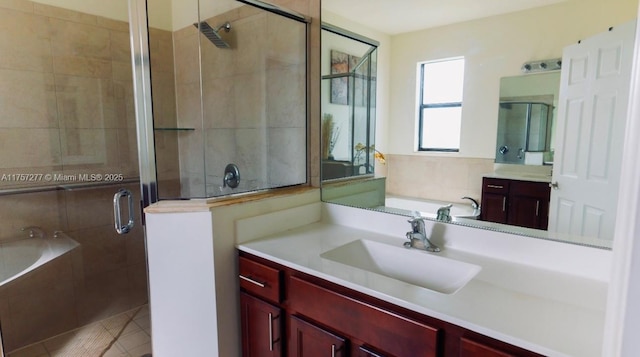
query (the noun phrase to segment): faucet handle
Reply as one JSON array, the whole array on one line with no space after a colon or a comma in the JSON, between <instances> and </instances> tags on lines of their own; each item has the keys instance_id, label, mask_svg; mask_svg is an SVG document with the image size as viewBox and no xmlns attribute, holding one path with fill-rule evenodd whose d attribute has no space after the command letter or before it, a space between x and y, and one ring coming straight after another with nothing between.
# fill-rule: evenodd
<instances>
[{"instance_id":1,"label":"faucet handle","mask_svg":"<svg viewBox=\"0 0 640 357\"><path fill-rule=\"evenodd\" d=\"M407 221L411 224L412 232L409 233L424 233L424 219L420 214L418 211L413 211L413 217L409 220Z\"/></svg>"},{"instance_id":2,"label":"faucet handle","mask_svg":"<svg viewBox=\"0 0 640 357\"><path fill-rule=\"evenodd\" d=\"M450 210L452 208L452 204L448 204L448 205L441 207L437 210L437 218L435 218L439 221L449 222L451 221Z\"/></svg>"}]
</instances>

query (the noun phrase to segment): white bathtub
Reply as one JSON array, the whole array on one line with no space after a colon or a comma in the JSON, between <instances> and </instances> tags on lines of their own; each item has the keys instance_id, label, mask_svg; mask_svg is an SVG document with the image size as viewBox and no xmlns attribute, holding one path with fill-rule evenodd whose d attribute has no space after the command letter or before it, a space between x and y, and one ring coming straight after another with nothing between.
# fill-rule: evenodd
<instances>
[{"instance_id":1,"label":"white bathtub","mask_svg":"<svg viewBox=\"0 0 640 357\"><path fill-rule=\"evenodd\" d=\"M422 216L435 218L437 214L438 209L451 203L452 202L419 199L399 196L387 196L385 199L385 209L394 209L410 211L418 211ZM469 201L469 203L454 203L450 211L450 215L454 220L462 218L467 219L479 219L480 213L480 209L474 209Z\"/></svg>"},{"instance_id":2,"label":"white bathtub","mask_svg":"<svg viewBox=\"0 0 640 357\"><path fill-rule=\"evenodd\" d=\"M79 246L77 242L61 232L57 232L54 237L41 238L37 237L11 240L0 244L0 287L34 270Z\"/></svg>"}]
</instances>

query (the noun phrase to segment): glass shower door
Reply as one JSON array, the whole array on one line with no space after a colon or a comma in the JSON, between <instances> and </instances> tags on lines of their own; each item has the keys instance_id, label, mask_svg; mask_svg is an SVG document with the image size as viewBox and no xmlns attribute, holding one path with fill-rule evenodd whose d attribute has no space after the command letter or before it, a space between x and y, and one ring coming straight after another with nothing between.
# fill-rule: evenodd
<instances>
[{"instance_id":1,"label":"glass shower door","mask_svg":"<svg viewBox=\"0 0 640 357\"><path fill-rule=\"evenodd\" d=\"M158 198L164 199L208 198L303 184L307 182L307 82L306 73L307 39L306 18L292 12L284 15L262 9L249 1L223 0L217 2L190 0L181 2L177 9L164 2L149 2L147 10L149 44L150 82L153 93L147 100L149 108L153 107L153 131L148 136L155 154L153 162L157 169Z\"/></svg>"},{"instance_id":2,"label":"glass shower door","mask_svg":"<svg viewBox=\"0 0 640 357\"><path fill-rule=\"evenodd\" d=\"M529 113L529 107L528 103L500 103L497 142L496 162L510 164L522 164L524 163L527 140L527 129Z\"/></svg>"},{"instance_id":3,"label":"glass shower door","mask_svg":"<svg viewBox=\"0 0 640 357\"><path fill-rule=\"evenodd\" d=\"M510 102L502 101L499 107L499 116L496 149L496 163L519 164L530 164L533 162L540 165L542 164L542 153L549 150L550 146L551 127L550 118L550 105L542 103L528 102ZM536 153L540 163L535 162L534 155Z\"/></svg>"},{"instance_id":4,"label":"glass shower door","mask_svg":"<svg viewBox=\"0 0 640 357\"><path fill-rule=\"evenodd\" d=\"M0 234L0 325L4 355L71 356L99 356L103 354L129 354L139 356L150 352L150 337L144 233L138 204L133 205L134 225L126 235L118 235L114 229L113 195L121 189L132 191L135 203L140 201L139 169L127 1L85 1L81 2L16 0L0 3L0 181L0 216L4 218Z\"/></svg>"}]
</instances>

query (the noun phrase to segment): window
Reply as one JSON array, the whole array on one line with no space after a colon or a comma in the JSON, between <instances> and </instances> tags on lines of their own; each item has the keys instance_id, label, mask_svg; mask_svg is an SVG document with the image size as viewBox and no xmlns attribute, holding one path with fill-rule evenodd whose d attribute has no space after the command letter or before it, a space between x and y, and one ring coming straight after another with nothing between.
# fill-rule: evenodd
<instances>
[{"instance_id":1,"label":"window","mask_svg":"<svg viewBox=\"0 0 640 357\"><path fill-rule=\"evenodd\" d=\"M420 63L418 68L420 85L419 102L419 151L436 151L459 152L464 75L464 57L440 60Z\"/></svg>"}]
</instances>

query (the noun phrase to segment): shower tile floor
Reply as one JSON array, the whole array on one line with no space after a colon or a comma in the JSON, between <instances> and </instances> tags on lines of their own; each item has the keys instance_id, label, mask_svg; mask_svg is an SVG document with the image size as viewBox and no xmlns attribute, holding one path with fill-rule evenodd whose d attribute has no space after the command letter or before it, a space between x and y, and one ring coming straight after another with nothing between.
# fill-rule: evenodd
<instances>
[{"instance_id":1,"label":"shower tile floor","mask_svg":"<svg viewBox=\"0 0 640 357\"><path fill-rule=\"evenodd\" d=\"M6 357L139 357L151 354L151 328L148 304L104 320L96 322L12 352Z\"/></svg>"}]
</instances>

